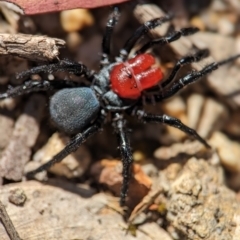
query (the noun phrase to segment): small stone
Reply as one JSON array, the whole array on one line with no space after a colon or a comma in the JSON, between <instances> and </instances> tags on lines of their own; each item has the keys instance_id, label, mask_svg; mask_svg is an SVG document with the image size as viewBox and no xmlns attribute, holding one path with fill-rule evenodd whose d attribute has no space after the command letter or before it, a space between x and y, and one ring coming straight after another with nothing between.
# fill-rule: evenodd
<instances>
[{"instance_id":1,"label":"small stone","mask_svg":"<svg viewBox=\"0 0 240 240\"><path fill-rule=\"evenodd\" d=\"M93 25L94 21L93 17L90 12L86 9L74 9L70 10L66 10L61 12L60 14L60 18L61 24L64 30L68 32L72 32L81 30L85 27Z\"/></svg>"},{"instance_id":2,"label":"small stone","mask_svg":"<svg viewBox=\"0 0 240 240\"><path fill-rule=\"evenodd\" d=\"M177 143L170 145L172 146L166 147L161 147L154 151L154 157L161 160L169 160L183 154L188 155L194 155L202 153L200 152L205 152L206 148L205 149L204 145L197 141L192 141L194 142Z\"/></svg>"},{"instance_id":3,"label":"small stone","mask_svg":"<svg viewBox=\"0 0 240 240\"><path fill-rule=\"evenodd\" d=\"M231 22L228 18L222 17L224 18L220 18L218 22L218 30L220 34L225 35L230 35L234 33L235 28L233 22Z\"/></svg>"},{"instance_id":4,"label":"small stone","mask_svg":"<svg viewBox=\"0 0 240 240\"><path fill-rule=\"evenodd\" d=\"M79 177L83 175L88 167L90 163L91 159L90 155L86 148L84 146L80 146L77 150L77 151L69 155L65 158L59 163L54 164L50 169L51 172L58 175L64 176L68 178ZM37 151L33 157L33 160L41 163L41 165L47 162L52 159L52 157L61 151L66 145L70 140L69 137L65 136L62 134L58 133L54 133L43 148Z\"/></svg>"},{"instance_id":5,"label":"small stone","mask_svg":"<svg viewBox=\"0 0 240 240\"><path fill-rule=\"evenodd\" d=\"M187 100L187 112L188 122L188 126L194 129L196 129L200 118L201 116L201 112L203 107L204 101L205 101L203 96L199 94L192 94Z\"/></svg>"},{"instance_id":6,"label":"small stone","mask_svg":"<svg viewBox=\"0 0 240 240\"><path fill-rule=\"evenodd\" d=\"M199 135L204 138L205 138L214 130L218 129L223 126L227 118L227 111L225 107L218 102L212 99L208 98L205 102L205 104L202 115L201 120L199 124L199 126L197 130Z\"/></svg>"},{"instance_id":7,"label":"small stone","mask_svg":"<svg viewBox=\"0 0 240 240\"><path fill-rule=\"evenodd\" d=\"M67 43L68 48L72 51L76 50L78 48L82 41L82 39L81 35L77 32L72 32L68 33L66 41Z\"/></svg>"},{"instance_id":8,"label":"small stone","mask_svg":"<svg viewBox=\"0 0 240 240\"><path fill-rule=\"evenodd\" d=\"M45 99L42 95L36 94L31 96L25 106L24 111L17 119L14 127L10 141L4 150L1 155L0 164L0 175L5 178L17 181L21 180L23 176L23 171L26 164L30 159L31 155L31 149L35 144L40 131L40 123L42 119L43 115L43 111L46 103Z\"/></svg>"},{"instance_id":9,"label":"small stone","mask_svg":"<svg viewBox=\"0 0 240 240\"><path fill-rule=\"evenodd\" d=\"M8 110L13 110L15 108L16 104L16 99L10 98L5 98L7 99L0 100L0 108L6 108Z\"/></svg>"},{"instance_id":10,"label":"small stone","mask_svg":"<svg viewBox=\"0 0 240 240\"><path fill-rule=\"evenodd\" d=\"M228 4L224 1L220 0L221 1L217 0L215 0L213 1L212 2L211 8L213 10L211 11L218 12L226 11L227 5Z\"/></svg>"},{"instance_id":11,"label":"small stone","mask_svg":"<svg viewBox=\"0 0 240 240\"><path fill-rule=\"evenodd\" d=\"M240 116L239 111L238 111L231 113L231 118L229 118L224 127L224 132L226 132L231 135L235 137L239 137L240 135Z\"/></svg>"},{"instance_id":12,"label":"small stone","mask_svg":"<svg viewBox=\"0 0 240 240\"><path fill-rule=\"evenodd\" d=\"M172 240L172 239L168 233L162 228L159 227L157 223L153 222L149 223L146 223L139 226L139 230L140 230L147 234L146 235L150 236L152 240L160 240L158 239L165 240Z\"/></svg>"},{"instance_id":13,"label":"small stone","mask_svg":"<svg viewBox=\"0 0 240 240\"><path fill-rule=\"evenodd\" d=\"M17 188L15 189L10 191L9 202L10 202L16 205L17 206L23 206L25 202L27 199L27 198L23 190L19 188Z\"/></svg>"},{"instance_id":14,"label":"small stone","mask_svg":"<svg viewBox=\"0 0 240 240\"><path fill-rule=\"evenodd\" d=\"M1 125L0 132L0 150L4 149L7 145L9 142L11 138L14 126L14 123L13 119L7 116L0 114L0 127Z\"/></svg>"},{"instance_id":15,"label":"small stone","mask_svg":"<svg viewBox=\"0 0 240 240\"><path fill-rule=\"evenodd\" d=\"M190 25L193 26L197 27L202 31L206 30L205 29L205 25L203 21L200 17L196 16L197 17L193 17L191 20Z\"/></svg>"},{"instance_id":16,"label":"small stone","mask_svg":"<svg viewBox=\"0 0 240 240\"><path fill-rule=\"evenodd\" d=\"M133 151L133 158L135 162L139 162L144 161L144 160L146 157L143 152L139 151L135 151L134 153Z\"/></svg>"},{"instance_id":17,"label":"small stone","mask_svg":"<svg viewBox=\"0 0 240 240\"><path fill-rule=\"evenodd\" d=\"M101 184L106 185L115 195L119 196L121 189L123 179L122 176L122 163L117 160L105 160L107 159L101 161L94 164L91 168L91 175ZM150 190L152 183L151 179L143 172L141 166L138 164L133 164L132 171L132 177L129 183L129 188L128 195L126 201L126 205L130 208L134 208Z\"/></svg>"},{"instance_id":18,"label":"small stone","mask_svg":"<svg viewBox=\"0 0 240 240\"><path fill-rule=\"evenodd\" d=\"M178 117L185 113L186 109L186 105L181 97L177 96L168 101L164 102L162 106L164 110L165 113L175 117Z\"/></svg>"},{"instance_id":19,"label":"small stone","mask_svg":"<svg viewBox=\"0 0 240 240\"><path fill-rule=\"evenodd\" d=\"M240 53L240 34L238 34L236 38L236 42L235 46L236 44L235 49L236 49L236 53ZM239 66L240 64L240 59L237 59L236 61Z\"/></svg>"},{"instance_id":20,"label":"small stone","mask_svg":"<svg viewBox=\"0 0 240 240\"><path fill-rule=\"evenodd\" d=\"M240 172L240 160L239 162L240 156L240 143L235 141L230 140L227 136L220 132L215 132L209 141L211 145L212 146L216 148L220 157L220 160L224 167L230 171L236 173L236 172Z\"/></svg>"}]
</instances>

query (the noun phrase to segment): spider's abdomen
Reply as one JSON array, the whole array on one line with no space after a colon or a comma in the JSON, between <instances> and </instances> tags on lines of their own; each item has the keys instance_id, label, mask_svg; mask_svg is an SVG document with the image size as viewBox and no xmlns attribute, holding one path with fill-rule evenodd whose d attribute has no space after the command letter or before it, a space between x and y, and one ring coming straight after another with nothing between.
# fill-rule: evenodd
<instances>
[{"instance_id":1,"label":"spider's abdomen","mask_svg":"<svg viewBox=\"0 0 240 240\"><path fill-rule=\"evenodd\" d=\"M96 117L100 108L100 104L94 93L91 88L83 87L81 88L71 88L63 89L55 93L52 97L50 101L50 114L52 119L59 128L65 132L70 134L74 134L79 132L92 122Z\"/></svg>"},{"instance_id":2,"label":"spider's abdomen","mask_svg":"<svg viewBox=\"0 0 240 240\"><path fill-rule=\"evenodd\" d=\"M161 68L153 67L154 63L155 65L155 60L153 56L149 54L141 54L127 61L114 66L110 74L110 79L112 86L112 90L116 93L121 97L131 99L136 99L140 97L142 91L156 85L163 77L163 75L160 69Z\"/></svg>"}]
</instances>

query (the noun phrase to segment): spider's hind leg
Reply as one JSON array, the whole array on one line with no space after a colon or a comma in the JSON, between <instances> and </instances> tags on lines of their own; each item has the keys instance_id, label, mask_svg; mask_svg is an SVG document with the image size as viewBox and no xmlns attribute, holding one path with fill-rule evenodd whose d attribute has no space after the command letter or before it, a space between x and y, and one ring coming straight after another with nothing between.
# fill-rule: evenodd
<instances>
[{"instance_id":1,"label":"spider's hind leg","mask_svg":"<svg viewBox=\"0 0 240 240\"><path fill-rule=\"evenodd\" d=\"M87 80L92 81L93 79L93 72L89 70L86 66L80 63L65 59L63 60L58 61L60 62L44 65L35 67L26 71L17 74L17 78L24 78L29 77L34 74L45 73L62 72L66 72L79 76L83 75Z\"/></svg>"},{"instance_id":2,"label":"spider's hind leg","mask_svg":"<svg viewBox=\"0 0 240 240\"><path fill-rule=\"evenodd\" d=\"M80 133L79 133L73 137L63 150L62 150L57 154L50 160L49 161L38 168L34 170L27 173L26 176L30 178L32 178L35 174L48 169L53 165L56 163L60 162L66 157L70 154L78 149L80 145L84 142L90 137L94 134L101 130L101 124L97 123L82 131L84 132Z\"/></svg>"},{"instance_id":3,"label":"spider's hind leg","mask_svg":"<svg viewBox=\"0 0 240 240\"><path fill-rule=\"evenodd\" d=\"M160 115L150 114L145 112L141 110L139 110L135 113L137 114L139 119L143 120L145 122L152 122L161 123L177 128L183 132L194 138L203 144L205 147L210 148L212 147L195 131L195 130L189 127L184 124L178 119L164 114L165 115Z\"/></svg>"},{"instance_id":4,"label":"spider's hind leg","mask_svg":"<svg viewBox=\"0 0 240 240\"><path fill-rule=\"evenodd\" d=\"M30 93L35 92L44 91L59 90L57 89L67 88L78 87L81 85L72 81L59 80L53 81L46 80L40 81L35 81L31 80L29 81L25 81L22 85L14 87L10 87L6 92L2 93L0 93L0 100L2 99L9 98L13 98Z\"/></svg>"}]
</instances>

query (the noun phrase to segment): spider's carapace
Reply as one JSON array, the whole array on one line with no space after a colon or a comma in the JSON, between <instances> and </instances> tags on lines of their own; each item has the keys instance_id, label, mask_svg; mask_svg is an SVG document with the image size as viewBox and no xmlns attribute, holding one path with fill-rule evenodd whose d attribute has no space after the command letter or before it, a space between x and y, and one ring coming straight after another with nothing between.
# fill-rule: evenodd
<instances>
[{"instance_id":1,"label":"spider's carapace","mask_svg":"<svg viewBox=\"0 0 240 240\"><path fill-rule=\"evenodd\" d=\"M162 72L159 67L154 67L155 61L154 57L150 54L141 54L129 60L114 66L110 74L110 79L113 91L123 98L132 99L136 99L140 97L143 90L147 89L156 85L162 80L163 76Z\"/></svg>"}]
</instances>

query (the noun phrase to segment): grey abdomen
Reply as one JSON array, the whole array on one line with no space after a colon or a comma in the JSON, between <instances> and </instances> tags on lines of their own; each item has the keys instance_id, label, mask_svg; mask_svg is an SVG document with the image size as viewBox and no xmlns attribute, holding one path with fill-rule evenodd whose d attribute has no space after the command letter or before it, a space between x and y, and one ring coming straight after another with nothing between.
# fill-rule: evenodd
<instances>
[{"instance_id":1,"label":"grey abdomen","mask_svg":"<svg viewBox=\"0 0 240 240\"><path fill-rule=\"evenodd\" d=\"M60 90L54 94L50 100L50 114L52 119L57 126L63 131L70 134L74 134L79 132L85 128L92 121L95 119L100 108L100 104L94 93L91 88L83 87L79 88L74 88L64 89Z\"/></svg>"}]
</instances>

